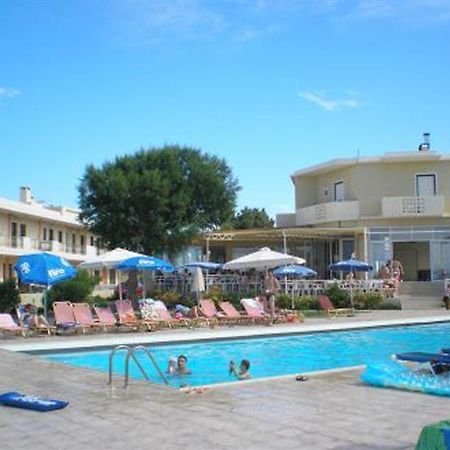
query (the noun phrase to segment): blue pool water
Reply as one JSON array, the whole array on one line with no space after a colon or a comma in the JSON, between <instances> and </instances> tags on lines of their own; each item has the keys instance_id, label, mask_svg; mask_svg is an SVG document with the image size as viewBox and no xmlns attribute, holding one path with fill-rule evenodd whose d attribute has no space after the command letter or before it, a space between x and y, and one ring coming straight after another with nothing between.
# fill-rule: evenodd
<instances>
[{"instance_id":1,"label":"blue pool water","mask_svg":"<svg viewBox=\"0 0 450 450\"><path fill-rule=\"evenodd\" d=\"M234 379L228 372L228 364L231 359L238 363L245 358L251 361L251 378L269 377L359 365L385 360L395 353L414 351L436 352L445 347L450 347L450 323L438 324L320 333L225 341L216 341L156 346L150 348L162 370L167 370L167 362L170 356L186 355L188 359L188 366L192 371L192 375L182 377L170 376L170 384L176 388L185 383L194 386L233 381ZM94 351L48 354L43 357L56 361L72 365L86 367L108 373L108 358L111 350ZM142 354L139 359L148 371L153 382L163 383L146 357ZM115 358L114 372L124 374L124 354L118 353ZM132 362L129 373L133 378L144 379Z\"/></svg>"}]
</instances>

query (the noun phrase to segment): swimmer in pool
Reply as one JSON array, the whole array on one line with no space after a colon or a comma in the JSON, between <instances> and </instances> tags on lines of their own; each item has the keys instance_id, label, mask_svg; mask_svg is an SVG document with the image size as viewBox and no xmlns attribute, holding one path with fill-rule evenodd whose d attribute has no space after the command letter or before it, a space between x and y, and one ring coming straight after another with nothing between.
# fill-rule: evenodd
<instances>
[{"instance_id":1,"label":"swimmer in pool","mask_svg":"<svg viewBox=\"0 0 450 450\"><path fill-rule=\"evenodd\" d=\"M193 372L187 367L187 358L185 355L181 355L176 359L173 357L169 358L167 373L169 374L184 375L189 375Z\"/></svg>"},{"instance_id":2,"label":"swimmer in pool","mask_svg":"<svg viewBox=\"0 0 450 450\"><path fill-rule=\"evenodd\" d=\"M249 373L250 365L250 361L246 359L243 359L240 364L239 369L240 370L237 370L236 365L233 361L230 361L229 366L229 371L230 375L232 374L238 378L239 380L243 380L251 378L250 371Z\"/></svg>"}]
</instances>

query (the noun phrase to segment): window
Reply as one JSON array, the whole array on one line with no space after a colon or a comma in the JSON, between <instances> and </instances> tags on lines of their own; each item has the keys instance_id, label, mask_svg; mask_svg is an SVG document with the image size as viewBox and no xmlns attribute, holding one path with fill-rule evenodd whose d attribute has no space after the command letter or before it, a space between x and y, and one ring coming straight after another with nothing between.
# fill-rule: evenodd
<instances>
[{"instance_id":1,"label":"window","mask_svg":"<svg viewBox=\"0 0 450 450\"><path fill-rule=\"evenodd\" d=\"M43 241L47 241L47 228L44 227L43 230Z\"/></svg>"},{"instance_id":2,"label":"window","mask_svg":"<svg viewBox=\"0 0 450 450\"><path fill-rule=\"evenodd\" d=\"M58 242L61 243L63 242L63 235L62 231L58 231Z\"/></svg>"},{"instance_id":3,"label":"window","mask_svg":"<svg viewBox=\"0 0 450 450\"><path fill-rule=\"evenodd\" d=\"M344 201L344 183L343 181L339 181L334 183L334 200L335 202L339 202Z\"/></svg>"},{"instance_id":4,"label":"window","mask_svg":"<svg viewBox=\"0 0 450 450\"><path fill-rule=\"evenodd\" d=\"M26 224L20 224L20 228L19 226L20 232L20 237L25 237L26 235Z\"/></svg>"},{"instance_id":5,"label":"window","mask_svg":"<svg viewBox=\"0 0 450 450\"><path fill-rule=\"evenodd\" d=\"M73 233L72 236L72 253L76 253L76 234Z\"/></svg>"},{"instance_id":6,"label":"window","mask_svg":"<svg viewBox=\"0 0 450 450\"><path fill-rule=\"evenodd\" d=\"M49 229L49 240L52 241L54 240L54 231L53 229Z\"/></svg>"},{"instance_id":7,"label":"window","mask_svg":"<svg viewBox=\"0 0 450 450\"><path fill-rule=\"evenodd\" d=\"M416 194L418 197L431 196L436 196L436 174L416 174Z\"/></svg>"},{"instance_id":8,"label":"window","mask_svg":"<svg viewBox=\"0 0 450 450\"><path fill-rule=\"evenodd\" d=\"M95 246L95 240L94 236L91 235L90 238L90 244L91 246Z\"/></svg>"},{"instance_id":9,"label":"window","mask_svg":"<svg viewBox=\"0 0 450 450\"><path fill-rule=\"evenodd\" d=\"M109 272L109 284L114 285L116 282L116 273L115 269L110 269Z\"/></svg>"},{"instance_id":10,"label":"window","mask_svg":"<svg viewBox=\"0 0 450 450\"><path fill-rule=\"evenodd\" d=\"M80 235L80 243L81 247L84 247L85 243L85 237L84 235Z\"/></svg>"},{"instance_id":11,"label":"window","mask_svg":"<svg viewBox=\"0 0 450 450\"><path fill-rule=\"evenodd\" d=\"M18 225L16 222L12 222L11 225L11 246L13 247L17 247L17 235Z\"/></svg>"}]
</instances>

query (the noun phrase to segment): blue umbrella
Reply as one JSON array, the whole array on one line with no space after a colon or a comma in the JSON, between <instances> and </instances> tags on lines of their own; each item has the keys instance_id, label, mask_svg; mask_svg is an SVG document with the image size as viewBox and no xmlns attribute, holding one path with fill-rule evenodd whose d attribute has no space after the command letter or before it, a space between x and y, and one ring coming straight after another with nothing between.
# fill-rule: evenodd
<instances>
[{"instance_id":1,"label":"blue umbrella","mask_svg":"<svg viewBox=\"0 0 450 450\"><path fill-rule=\"evenodd\" d=\"M334 263L329 265L329 270L336 272L367 272L372 270L372 266L364 262L354 259L348 259L350 260L345 260Z\"/></svg>"},{"instance_id":2,"label":"blue umbrella","mask_svg":"<svg viewBox=\"0 0 450 450\"><path fill-rule=\"evenodd\" d=\"M119 263L114 267L119 270L141 270L158 271L171 272L174 270L173 266L169 263L159 258L148 256L140 256L136 257L132 257L124 260Z\"/></svg>"},{"instance_id":3,"label":"blue umbrella","mask_svg":"<svg viewBox=\"0 0 450 450\"><path fill-rule=\"evenodd\" d=\"M18 275L20 282L24 284L34 284L44 286L48 289L54 285L72 278L76 275L77 270L71 266L69 262L63 258L46 252L30 254L21 256L17 261L14 267ZM47 309L47 302L44 295L44 315L46 315Z\"/></svg>"},{"instance_id":4,"label":"blue umbrella","mask_svg":"<svg viewBox=\"0 0 450 450\"><path fill-rule=\"evenodd\" d=\"M189 268L195 268L197 267L202 269L203 270L216 270L222 268L222 264L211 262L192 262L184 265L184 267Z\"/></svg>"},{"instance_id":5,"label":"blue umbrella","mask_svg":"<svg viewBox=\"0 0 450 450\"><path fill-rule=\"evenodd\" d=\"M272 272L276 276L288 276L304 278L317 276L317 272L307 267L300 265L294 264L290 265L279 267Z\"/></svg>"},{"instance_id":6,"label":"blue umbrella","mask_svg":"<svg viewBox=\"0 0 450 450\"><path fill-rule=\"evenodd\" d=\"M76 269L72 267L68 261L61 257L45 252L41 253L31 254L21 256L17 261L14 267L18 275L20 282L24 284L35 284L50 287L60 282L73 278L77 273Z\"/></svg>"},{"instance_id":7,"label":"blue umbrella","mask_svg":"<svg viewBox=\"0 0 450 450\"><path fill-rule=\"evenodd\" d=\"M119 270L139 270L154 271L173 272L174 268L171 264L159 258L154 257L150 256L139 256L133 257L123 260L114 267ZM143 298L145 298L146 289L145 288L145 278L144 276ZM122 297L121 290L120 291L120 298ZM118 286L121 286L120 282Z\"/></svg>"}]
</instances>

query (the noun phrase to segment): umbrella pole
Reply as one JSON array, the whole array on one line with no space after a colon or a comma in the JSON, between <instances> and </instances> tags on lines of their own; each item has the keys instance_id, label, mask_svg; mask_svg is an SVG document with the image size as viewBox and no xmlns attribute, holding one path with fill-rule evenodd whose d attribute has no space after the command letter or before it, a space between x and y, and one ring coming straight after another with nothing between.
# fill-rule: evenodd
<instances>
[{"instance_id":1,"label":"umbrella pole","mask_svg":"<svg viewBox=\"0 0 450 450\"><path fill-rule=\"evenodd\" d=\"M122 289L121 276L121 272L119 272L119 299L122 300Z\"/></svg>"}]
</instances>

